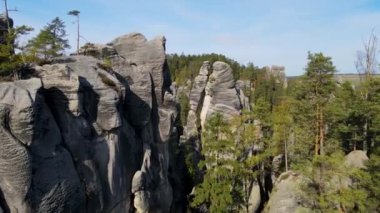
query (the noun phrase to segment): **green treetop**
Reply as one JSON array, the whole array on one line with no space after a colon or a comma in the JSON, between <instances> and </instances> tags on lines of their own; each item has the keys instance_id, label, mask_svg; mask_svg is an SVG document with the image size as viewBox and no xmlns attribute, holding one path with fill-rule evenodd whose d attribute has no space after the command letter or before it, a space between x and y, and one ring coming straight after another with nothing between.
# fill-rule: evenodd
<instances>
[{"instance_id":1,"label":"green treetop","mask_svg":"<svg viewBox=\"0 0 380 213\"><path fill-rule=\"evenodd\" d=\"M306 69L305 77L304 81L305 97L312 104L313 108L315 136L315 155L324 154L325 136L326 135L325 128L325 120L326 114L325 107L330 99L331 96L334 91L336 86L333 76L336 71L335 67L332 62L331 57L327 57L320 53L308 53L308 63Z\"/></svg>"},{"instance_id":2,"label":"green treetop","mask_svg":"<svg viewBox=\"0 0 380 213\"><path fill-rule=\"evenodd\" d=\"M235 205L233 194L235 178L234 169L236 165L236 153L235 144L232 133L228 124L220 114L216 114L209 119L206 124L205 129L202 135L202 153L205 159L200 162L200 167L206 169L205 172L202 183L195 187L195 196L192 203L192 207L199 207L203 205L211 212L228 212L235 208L234 203Z\"/></svg>"},{"instance_id":3,"label":"green treetop","mask_svg":"<svg viewBox=\"0 0 380 213\"><path fill-rule=\"evenodd\" d=\"M64 22L57 17L54 19L43 28L36 37L30 40L27 46L27 50L34 60L38 61L42 60L43 61L48 61L55 57L62 55L64 50L70 47L66 38L67 35L65 30L65 26Z\"/></svg>"},{"instance_id":4,"label":"green treetop","mask_svg":"<svg viewBox=\"0 0 380 213\"><path fill-rule=\"evenodd\" d=\"M19 79L19 72L22 68L26 61L21 52L17 53L16 49L17 50L22 50L23 48L18 42L19 37L28 33L33 30L33 28L23 25L8 29L8 31L5 35L4 42L0 43L0 76L7 78L12 78L11 75L15 79Z\"/></svg>"}]
</instances>

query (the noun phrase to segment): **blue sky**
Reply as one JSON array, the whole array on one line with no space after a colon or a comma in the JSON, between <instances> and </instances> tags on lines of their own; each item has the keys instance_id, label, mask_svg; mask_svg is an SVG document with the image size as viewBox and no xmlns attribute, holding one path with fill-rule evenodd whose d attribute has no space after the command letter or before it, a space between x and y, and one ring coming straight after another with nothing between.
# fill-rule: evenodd
<instances>
[{"instance_id":1,"label":"blue sky","mask_svg":"<svg viewBox=\"0 0 380 213\"><path fill-rule=\"evenodd\" d=\"M307 52L322 52L326 55L332 57L335 65L340 72L355 72L354 64L356 52L360 50L373 29L377 36L380 32L380 0L230 0L61 0L8 0L9 9L16 8L20 11L11 14L17 25L25 24L34 27L36 31L32 36L44 25L57 16L65 21L71 45L75 46L75 31L74 18L66 15L69 10L78 9L81 13L81 35L89 41L95 43L105 43L120 35L132 32L142 32L149 40L159 35L164 35L167 39L167 53L199 54L204 53L221 53L239 62L244 63L252 62L256 65L261 66L276 64L285 66L287 75L298 75L303 73L306 62ZM82 45L87 41L82 40Z\"/></svg>"}]
</instances>

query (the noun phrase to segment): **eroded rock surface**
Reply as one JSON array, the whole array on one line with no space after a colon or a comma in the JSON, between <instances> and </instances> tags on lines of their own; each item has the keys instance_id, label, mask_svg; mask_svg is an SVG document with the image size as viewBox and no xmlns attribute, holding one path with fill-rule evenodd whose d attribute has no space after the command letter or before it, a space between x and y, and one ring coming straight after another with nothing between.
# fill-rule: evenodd
<instances>
[{"instance_id":1,"label":"eroded rock surface","mask_svg":"<svg viewBox=\"0 0 380 213\"><path fill-rule=\"evenodd\" d=\"M201 112L200 114L201 124L203 126L208 118L215 113L219 113L227 118L231 118L234 116L239 115L244 106L246 106L245 99L240 97L244 97L243 91L235 87L235 82L232 71L231 67L226 63L217 61L212 66L212 72L209 77L205 90L205 95Z\"/></svg>"},{"instance_id":2,"label":"eroded rock surface","mask_svg":"<svg viewBox=\"0 0 380 213\"><path fill-rule=\"evenodd\" d=\"M138 212L178 212L179 206L185 206L181 202L184 195L177 185L181 185L179 175L176 171L179 163L173 150L178 141L177 126L177 107L169 87L171 83L165 57L165 40L162 36L148 42L143 35L134 33L116 39L109 44L100 48L103 52L96 57L84 56L65 57L56 59L54 64L34 67L38 78L0 84L0 211L11 212L128 212L134 209ZM103 63L104 56L111 61L111 66Z\"/></svg>"},{"instance_id":3,"label":"eroded rock surface","mask_svg":"<svg viewBox=\"0 0 380 213\"><path fill-rule=\"evenodd\" d=\"M348 154L345 157L345 162L346 166L354 168L366 168L365 164L369 159L367 155L364 151L360 150L355 150L353 151L352 151Z\"/></svg>"},{"instance_id":4,"label":"eroded rock surface","mask_svg":"<svg viewBox=\"0 0 380 213\"><path fill-rule=\"evenodd\" d=\"M248 108L248 99L235 82L231 67L226 63L218 61L211 64L206 60L201 67L199 73L195 78L191 84L191 88L188 96L190 108L187 117L187 121L184 129L183 140L186 144L191 146L195 153L195 155L200 154L200 135L207 119L212 115L216 113L219 113L227 119L229 119L240 114L243 108Z\"/></svg>"},{"instance_id":5,"label":"eroded rock surface","mask_svg":"<svg viewBox=\"0 0 380 213\"><path fill-rule=\"evenodd\" d=\"M289 171L281 174L277 181L276 180L275 186L271 194L268 202L264 211L268 213L277 213L300 212L310 212L310 210L302 207L300 204L300 199L298 190L300 190L299 187L302 181L302 176L298 175L299 174Z\"/></svg>"},{"instance_id":6,"label":"eroded rock surface","mask_svg":"<svg viewBox=\"0 0 380 213\"><path fill-rule=\"evenodd\" d=\"M203 105L203 101L205 94L205 90L208 79L211 66L209 62L205 61L200 69L199 75L195 77L189 96L190 109L188 113L187 122L185 130L185 135L187 138L196 137L198 134L198 127L200 120L199 116L200 112L202 109Z\"/></svg>"}]
</instances>

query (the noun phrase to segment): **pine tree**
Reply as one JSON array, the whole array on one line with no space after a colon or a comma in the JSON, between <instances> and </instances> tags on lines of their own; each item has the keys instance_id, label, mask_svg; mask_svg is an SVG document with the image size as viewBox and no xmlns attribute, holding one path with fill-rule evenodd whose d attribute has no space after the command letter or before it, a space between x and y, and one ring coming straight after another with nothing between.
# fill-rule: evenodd
<instances>
[{"instance_id":1,"label":"pine tree","mask_svg":"<svg viewBox=\"0 0 380 213\"><path fill-rule=\"evenodd\" d=\"M230 127L221 114L218 113L209 118L205 126L205 130L202 135L202 153L205 159L200 162L200 167L205 169L205 173L203 178L203 182L195 187L195 196L192 203L192 207L199 207L203 205L211 212L228 212L238 208L237 197L233 196L235 194L234 189L234 185L236 181L236 167L238 164L236 160L237 152L236 154L235 142Z\"/></svg>"},{"instance_id":2,"label":"pine tree","mask_svg":"<svg viewBox=\"0 0 380 213\"><path fill-rule=\"evenodd\" d=\"M26 61L23 56L22 52L16 54L16 50L21 50L24 48L18 44L18 40L20 36L28 34L33 28L24 25L18 26L14 28L10 28L6 34L4 34L5 38L4 42L0 43L0 77L10 78L19 79L19 72L23 67Z\"/></svg>"},{"instance_id":3,"label":"pine tree","mask_svg":"<svg viewBox=\"0 0 380 213\"><path fill-rule=\"evenodd\" d=\"M250 195L254 182L256 182L260 174L260 165L263 160L263 156L262 153L256 153L263 148L263 144L260 126L254 122L254 112L247 110L243 110L241 115L237 116L232 120L231 124L231 128L235 130L236 150L237 166L236 164L234 172L236 175L235 194L235 198L237 204L242 212L249 212L250 202L249 204Z\"/></svg>"},{"instance_id":4,"label":"pine tree","mask_svg":"<svg viewBox=\"0 0 380 213\"><path fill-rule=\"evenodd\" d=\"M285 98L279 103L279 105L275 107L272 115L273 125L273 142L279 144L280 153L284 153L285 163L285 170L288 171L289 165L288 167L289 147L289 143L291 134L293 130L293 118L291 114L291 102Z\"/></svg>"},{"instance_id":5,"label":"pine tree","mask_svg":"<svg viewBox=\"0 0 380 213\"><path fill-rule=\"evenodd\" d=\"M325 151L324 148L326 140L325 138L326 134L325 130L326 128L326 112L325 108L327 104L330 99L332 94L335 89L335 81L333 80L333 76L336 71L335 66L334 66L330 57L326 57L321 53L314 53L316 54L308 53L308 63L306 69L305 78L306 92L306 97L313 105L315 135L315 155L323 155Z\"/></svg>"},{"instance_id":6,"label":"pine tree","mask_svg":"<svg viewBox=\"0 0 380 213\"><path fill-rule=\"evenodd\" d=\"M42 29L36 37L30 40L27 46L27 52L38 62L42 60L43 62L50 61L52 58L63 55L63 52L65 49L70 47L66 38L67 35L65 29L65 25L63 21L56 17Z\"/></svg>"}]
</instances>

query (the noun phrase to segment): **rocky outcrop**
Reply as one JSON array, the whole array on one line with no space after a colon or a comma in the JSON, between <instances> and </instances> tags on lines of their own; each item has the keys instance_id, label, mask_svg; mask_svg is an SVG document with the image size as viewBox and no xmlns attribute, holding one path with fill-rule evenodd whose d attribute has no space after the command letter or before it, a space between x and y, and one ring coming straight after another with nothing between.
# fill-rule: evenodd
<instances>
[{"instance_id":1,"label":"rocky outcrop","mask_svg":"<svg viewBox=\"0 0 380 213\"><path fill-rule=\"evenodd\" d=\"M268 202L264 211L268 213L277 213L300 212L311 212L305 208L300 205L300 199L298 190L300 185L302 181L302 176L298 175L298 174L291 171L282 173L276 182L275 186L271 194Z\"/></svg>"},{"instance_id":2,"label":"rocky outcrop","mask_svg":"<svg viewBox=\"0 0 380 213\"><path fill-rule=\"evenodd\" d=\"M188 113L187 120L187 122L185 130L185 134L186 138L189 138L198 136L198 128L200 121L199 115L201 110L202 110L203 105L203 101L205 94L205 90L208 79L209 73L211 66L209 62L205 61L200 69L199 75L195 77L189 96L190 109Z\"/></svg>"},{"instance_id":3,"label":"rocky outcrop","mask_svg":"<svg viewBox=\"0 0 380 213\"><path fill-rule=\"evenodd\" d=\"M211 65L209 61L205 61L201 67L199 73L192 82L189 94L189 101L190 109L187 116L187 122L184 128L183 140L193 147L195 153L200 152L200 132L204 126L207 119L212 115L216 113L222 114L225 118L230 119L234 116L239 115L242 109L249 107L248 99L244 96L244 92L239 88L237 86L233 77L232 70L228 64L219 61L215 62Z\"/></svg>"},{"instance_id":4,"label":"rocky outcrop","mask_svg":"<svg viewBox=\"0 0 380 213\"><path fill-rule=\"evenodd\" d=\"M264 212L285 212L312 212L310 204L305 198L305 192L300 190L302 190L301 186L311 183L311 180L301 175L291 171L282 173L276 180L275 185L270 195L270 199L266 205ZM344 168L347 172L346 174L338 173L332 176L329 180L327 184L329 185L329 193L337 193L353 186L353 184L356 180L350 178L349 174L353 168L360 169L365 168L365 163L369 160L365 152L361 150L355 150L346 155L344 159ZM336 205L338 206L338 202Z\"/></svg>"},{"instance_id":5,"label":"rocky outcrop","mask_svg":"<svg viewBox=\"0 0 380 213\"><path fill-rule=\"evenodd\" d=\"M366 168L365 164L369 159L367 155L364 151L360 150L351 151L351 152L345 156L345 165L352 168Z\"/></svg>"},{"instance_id":6,"label":"rocky outcrop","mask_svg":"<svg viewBox=\"0 0 380 213\"><path fill-rule=\"evenodd\" d=\"M206 60L201 67L198 76L196 76L191 85L192 85L189 94L189 101L190 109L187 116L187 122L184 128L183 140L192 143L196 152L200 152L200 140L199 136L201 130L204 126L206 121L212 114L219 113L228 119L240 114L243 108L249 108L248 98L244 94L244 93L235 82L233 76L231 67L227 64L219 61L215 62L212 65Z\"/></svg>"},{"instance_id":7,"label":"rocky outcrop","mask_svg":"<svg viewBox=\"0 0 380 213\"><path fill-rule=\"evenodd\" d=\"M206 60L201 67L199 73L190 84L191 88L189 92L189 108L186 125L184 127L184 133L181 139L181 145L182 151L186 157L188 167L193 169L191 182L196 184L202 181L202 176L204 172L199 170L197 166L202 157L201 150L201 134L204 129L205 121L214 114L219 113L228 120L240 114L243 109L248 107L248 99L244 96L244 92L239 88L237 86L234 80L231 67L226 63L218 61L212 64ZM260 205L261 199L256 197L257 193L253 188L254 194L252 200L251 205ZM187 91L185 86L181 92ZM260 195L260 188L258 192Z\"/></svg>"},{"instance_id":8,"label":"rocky outcrop","mask_svg":"<svg viewBox=\"0 0 380 213\"><path fill-rule=\"evenodd\" d=\"M6 212L128 212L134 209L138 212L178 212L183 201L180 178L181 173L176 169L181 166L174 152L178 141L177 126L177 108L170 90L170 80L165 58L165 40L162 36L148 42L143 35L136 33L120 37L108 44L106 48L115 50L114 54L105 54L111 62L111 67L103 65L103 60L87 56L74 56L55 59L55 64L35 67L37 78L0 84L0 208Z\"/></svg>"},{"instance_id":9,"label":"rocky outcrop","mask_svg":"<svg viewBox=\"0 0 380 213\"><path fill-rule=\"evenodd\" d=\"M239 115L244 106L248 106L248 103L245 103L246 99L241 97L245 97L242 90L236 88L235 85L235 80L234 80L231 67L227 63L216 61L212 66L212 72L209 77L205 90L205 94L203 102L202 109L200 113L200 118L202 127L204 126L206 121L212 114L216 113L220 113L227 118L231 118L234 116Z\"/></svg>"}]
</instances>

